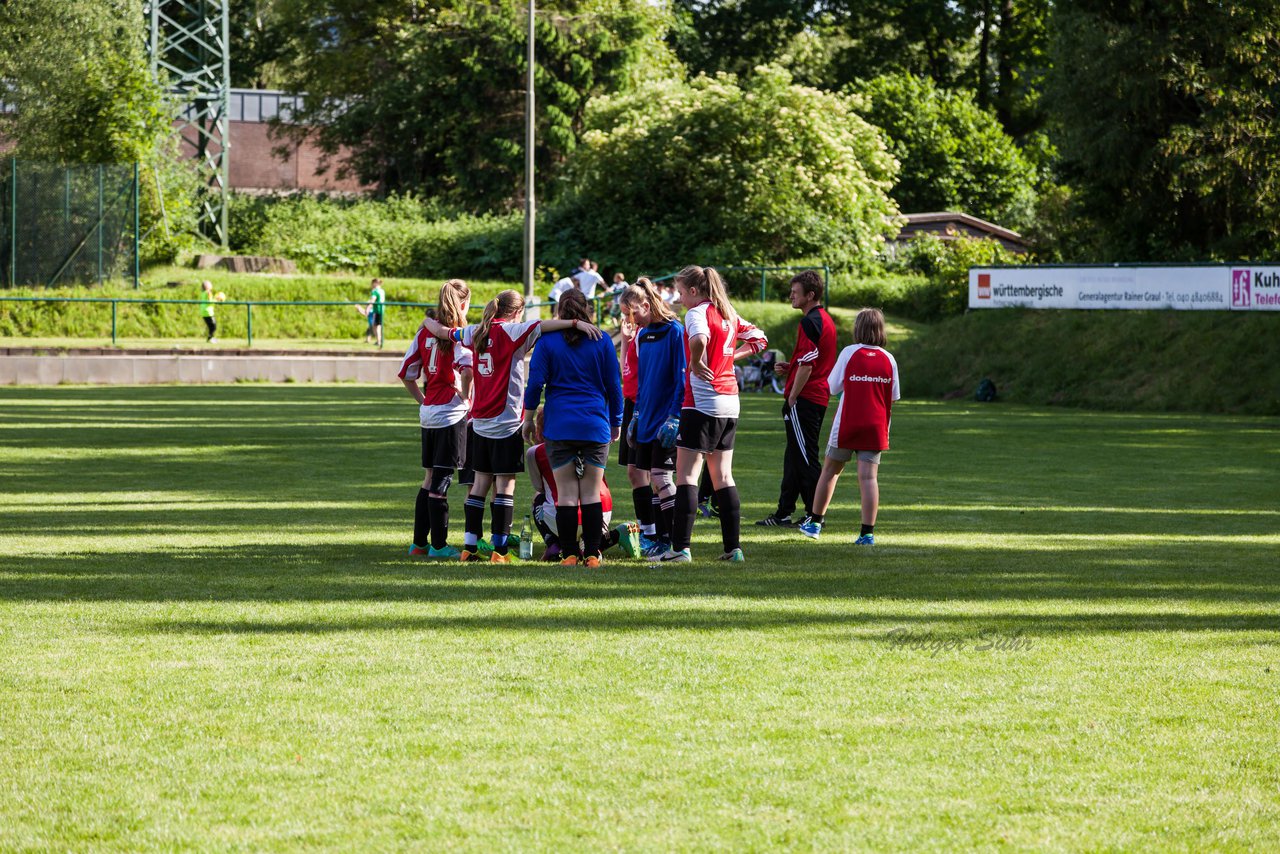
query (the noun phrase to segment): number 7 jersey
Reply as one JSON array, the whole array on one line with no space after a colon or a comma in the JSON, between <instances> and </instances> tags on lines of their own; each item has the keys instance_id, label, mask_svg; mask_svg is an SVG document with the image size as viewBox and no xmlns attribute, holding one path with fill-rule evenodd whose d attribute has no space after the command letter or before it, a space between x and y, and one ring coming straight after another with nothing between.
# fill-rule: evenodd
<instances>
[{"instance_id":1,"label":"number 7 jersey","mask_svg":"<svg viewBox=\"0 0 1280 854\"><path fill-rule=\"evenodd\" d=\"M424 328L420 328L405 354L398 376L403 380L415 381L422 377L424 401L420 409L420 421L423 428L432 429L455 425L467 416L468 404L457 392L457 371L472 366L472 354L460 345L443 342L433 337Z\"/></svg>"}]
</instances>

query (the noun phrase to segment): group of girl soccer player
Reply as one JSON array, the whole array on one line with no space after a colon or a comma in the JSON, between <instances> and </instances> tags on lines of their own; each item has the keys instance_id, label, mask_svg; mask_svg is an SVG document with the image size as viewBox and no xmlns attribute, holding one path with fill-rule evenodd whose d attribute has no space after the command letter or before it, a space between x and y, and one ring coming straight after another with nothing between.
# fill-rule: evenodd
<instances>
[{"instance_id":1,"label":"group of girl soccer player","mask_svg":"<svg viewBox=\"0 0 1280 854\"><path fill-rule=\"evenodd\" d=\"M544 557L569 565L601 566L603 550L613 546L656 563L689 563L700 481L705 465L718 507L723 561L742 562L740 499L731 466L740 408L734 362L768 347L766 336L734 311L723 280L713 267L688 266L675 276L677 303L685 308L683 322L649 280L642 278L621 292L622 352L591 321L591 304L579 290L562 293L554 319L523 321L524 300L515 290L503 291L485 306L480 323L466 325L471 291L456 278L442 285L437 309L424 320L404 358L399 376L419 405L424 480L418 494L411 554L447 560L510 562L517 478L528 469L535 496L531 514L548 545ZM896 367L884 347L884 322L878 310L863 310L855 323L855 345L842 352L829 383L841 399L811 517L800 531L816 539L842 467L856 455L862 484L865 466L875 466L887 444L889 412L898 390ZM637 521L611 528L612 500L605 477L611 443L619 442L619 464L626 465ZM461 550L449 545L448 491L457 471L468 488ZM491 492L489 542L482 540L485 503ZM863 487L864 524L869 497Z\"/></svg>"}]
</instances>

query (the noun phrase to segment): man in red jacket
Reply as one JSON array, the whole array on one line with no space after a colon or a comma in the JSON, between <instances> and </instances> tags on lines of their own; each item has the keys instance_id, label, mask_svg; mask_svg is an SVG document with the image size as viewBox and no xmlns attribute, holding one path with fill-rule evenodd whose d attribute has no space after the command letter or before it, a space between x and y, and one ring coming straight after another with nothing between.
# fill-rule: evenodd
<instances>
[{"instance_id":1,"label":"man in red jacket","mask_svg":"<svg viewBox=\"0 0 1280 854\"><path fill-rule=\"evenodd\" d=\"M821 307L824 291L823 279L817 271L807 270L795 275L790 284L791 305L802 313L792 357L775 365L775 372L786 377L783 418L787 441L783 464L783 475L777 509L755 525L762 526L795 527L804 520L792 520L798 499L803 500L806 519L811 513L815 489L822 469L822 450L820 435L829 399L828 377L837 356L836 328L829 314Z\"/></svg>"}]
</instances>

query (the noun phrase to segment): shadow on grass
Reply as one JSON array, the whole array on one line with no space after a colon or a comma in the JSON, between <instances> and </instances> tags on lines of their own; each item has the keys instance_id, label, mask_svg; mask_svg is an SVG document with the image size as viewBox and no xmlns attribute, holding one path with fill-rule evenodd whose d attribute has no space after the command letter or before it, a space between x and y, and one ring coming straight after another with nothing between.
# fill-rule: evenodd
<instances>
[{"instance_id":1,"label":"shadow on grass","mask_svg":"<svg viewBox=\"0 0 1280 854\"><path fill-rule=\"evenodd\" d=\"M550 614L455 615L270 621L245 619L213 620L162 620L142 624L142 631L183 634L237 634L258 635L398 631L596 632L617 633L648 631L760 631L802 628L848 629L844 637L852 641L887 642L892 628L928 633L929 638L972 638L985 631L1011 636L1019 632L1031 637L1140 632L1211 632L1280 631L1280 615L1150 613L1146 614L1031 614L1013 612L935 615L849 611L834 613L795 610L751 609L735 610L647 608L643 610L580 610Z\"/></svg>"},{"instance_id":2,"label":"shadow on grass","mask_svg":"<svg viewBox=\"0 0 1280 854\"><path fill-rule=\"evenodd\" d=\"M1129 550L1100 547L1057 552L1004 547L999 549L879 547L874 551L832 547L807 564L794 563L795 551L758 545L751 563L734 569L711 561L677 569L618 561L595 573L536 563L499 568L489 565L421 562L387 550L353 545L250 545L195 547L175 550L29 556L0 556L0 601L241 602L281 603L306 602L469 604L474 603L606 603L630 600L643 609L660 605L660 599L733 599L754 602L815 600L838 607L858 601L969 602L1078 602L1280 604L1280 591L1266 546L1232 547L1235 559L1209 566L1223 555L1217 544L1162 543Z\"/></svg>"}]
</instances>

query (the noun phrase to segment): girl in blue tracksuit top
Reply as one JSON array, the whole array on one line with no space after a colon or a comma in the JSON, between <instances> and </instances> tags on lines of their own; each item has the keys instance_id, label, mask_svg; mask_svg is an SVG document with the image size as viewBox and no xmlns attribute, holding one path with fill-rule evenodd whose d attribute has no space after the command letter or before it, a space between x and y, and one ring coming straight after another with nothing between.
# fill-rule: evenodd
<instances>
[{"instance_id":1,"label":"girl in blue tracksuit top","mask_svg":"<svg viewBox=\"0 0 1280 854\"><path fill-rule=\"evenodd\" d=\"M633 421L634 462L637 468L649 470L655 508L656 543L644 552L647 558L653 559L670 549L676 490L673 475L675 464L675 443L683 401L686 365L683 326L671 309L646 279L642 279L622 292L620 303L638 328L636 335L638 384Z\"/></svg>"},{"instance_id":2,"label":"girl in blue tracksuit top","mask_svg":"<svg viewBox=\"0 0 1280 854\"><path fill-rule=\"evenodd\" d=\"M556 525L562 545L575 544L580 512L584 550L579 556L573 548L561 563L600 566L601 534L604 526L601 493L611 440L618 440L623 414L623 398L618 360L612 342L604 338L593 340L575 329L543 334L534 351L524 397L526 442L533 431L538 402L546 386L543 433L557 493ZM563 293L556 308L559 318L591 323L590 305L580 290Z\"/></svg>"}]
</instances>

